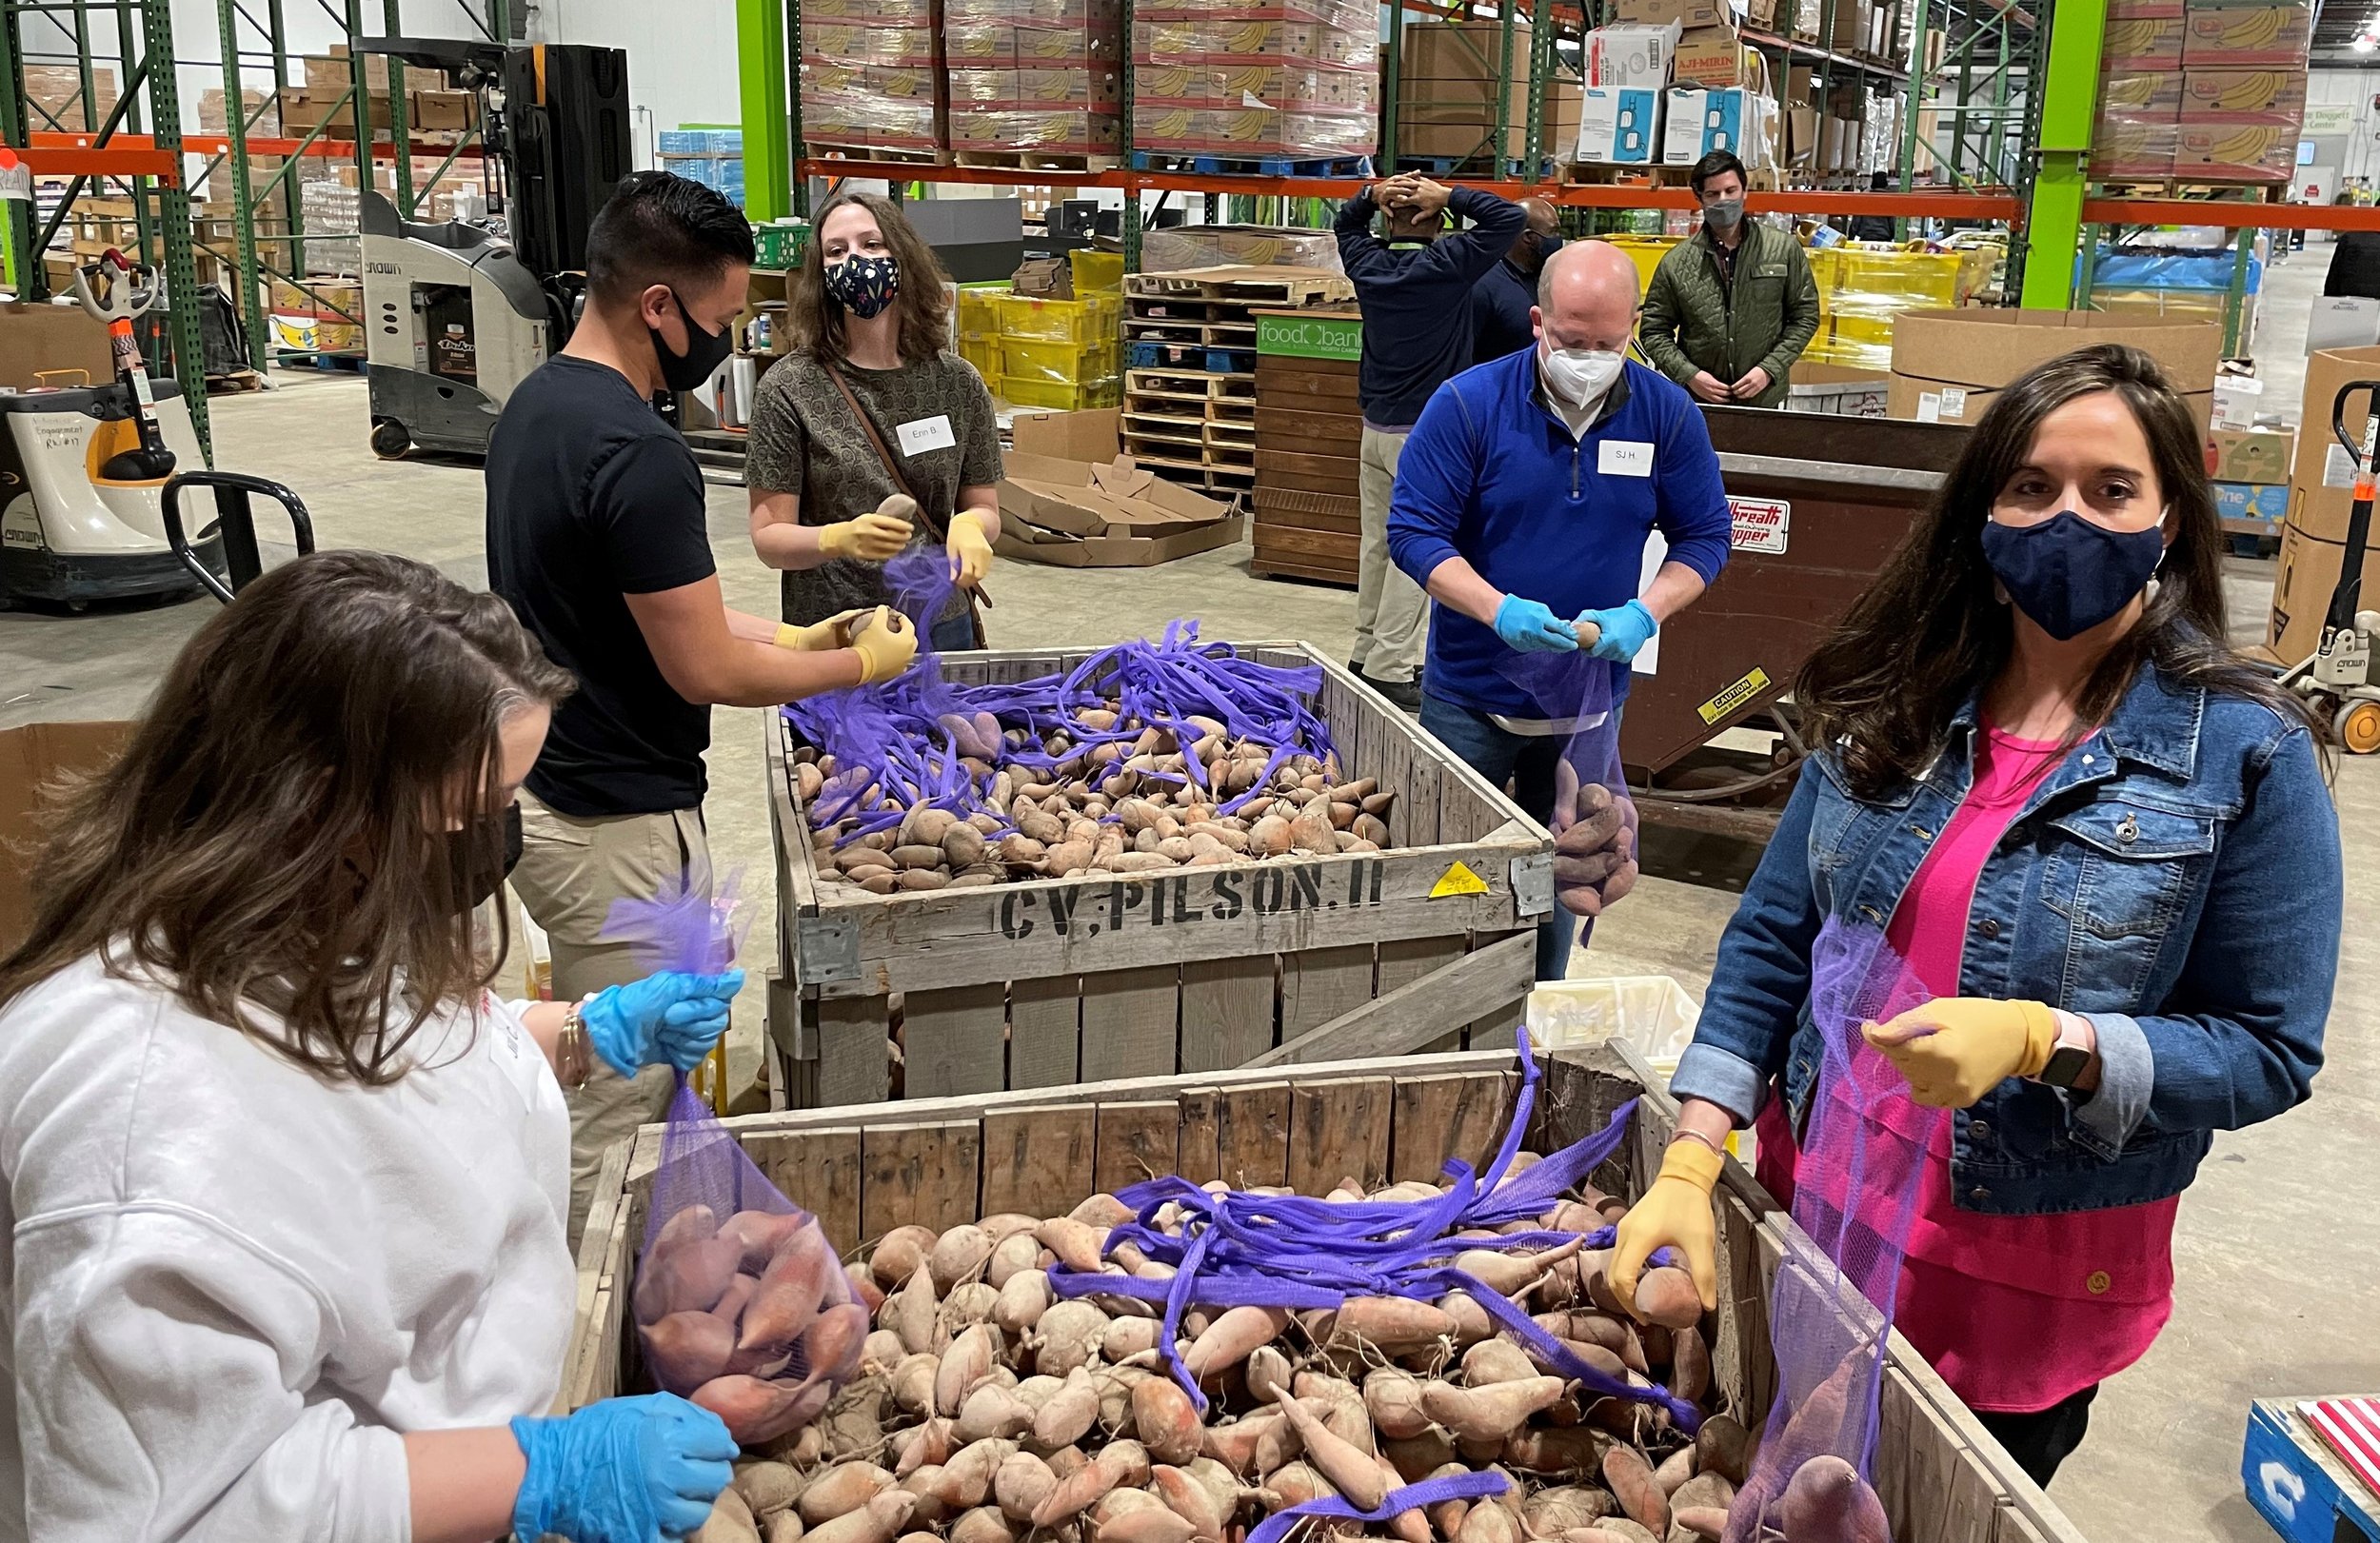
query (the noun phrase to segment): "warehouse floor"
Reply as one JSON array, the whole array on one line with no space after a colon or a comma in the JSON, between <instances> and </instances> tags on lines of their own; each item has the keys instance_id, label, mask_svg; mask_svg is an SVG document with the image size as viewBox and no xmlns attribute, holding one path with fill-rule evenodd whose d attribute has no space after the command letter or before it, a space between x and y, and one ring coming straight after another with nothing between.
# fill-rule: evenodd
<instances>
[{"instance_id":1,"label":"warehouse floor","mask_svg":"<svg viewBox=\"0 0 2380 1543\"><path fill-rule=\"evenodd\" d=\"M2174 1319L2145 1362L2111 1383L2098 1403L2092 1436L2056 1485L2055 1495L2092 1543L2207 1537L2260 1543L2271 1536L2240 1495L2239 1447L2251 1397L2379 1391L2380 1212L2372 1206L2371 1154L2380 1150L2380 1046L2372 1035L2380 944L2350 923L2330 1034L2331 1059L2308 1108L2249 1132L2222 1137L2181 1212ZM376 546L416 555L472 584L484 583L481 474L466 463L377 463L365 447L366 400L359 378L288 371L269 393L213 401L220 465L286 481L307 501L323 544ZM992 577L991 636L1001 646L1099 644L1195 616L1209 637L1245 640L1301 637L1342 658L1352 634L1353 595L1337 589L1251 580L1244 546L1149 569L1090 573L1002 563ZM196 602L109 615L0 615L0 728L45 719L114 718L136 713L170 652L215 606ZM1578 975L1673 974L1698 996L1753 854L1725 841L1651 841L1646 879L1573 961ZM745 864L757 940L771 936L770 847L761 777L761 711L717 711L707 821L721 871ZM2261 346L2272 402L2295 401L2307 300L2319 291L2328 244L2276 266L2268 279ZM2338 791L2349 868L2349 920L2380 911L2380 762L2344 766ZM776 581L750 557L742 488L718 485L710 496L712 533L729 603L759 614L775 611ZM2243 562L2232 576L2234 622L2244 639L2259 641L2272 567ZM761 1005L756 983L739 1008L739 1064L751 1066Z\"/></svg>"}]
</instances>

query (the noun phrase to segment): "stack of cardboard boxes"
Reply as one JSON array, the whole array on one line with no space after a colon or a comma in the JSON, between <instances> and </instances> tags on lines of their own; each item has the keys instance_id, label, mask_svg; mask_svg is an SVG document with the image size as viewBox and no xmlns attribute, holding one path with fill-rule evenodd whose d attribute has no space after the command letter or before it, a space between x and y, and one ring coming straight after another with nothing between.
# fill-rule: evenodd
<instances>
[{"instance_id":1,"label":"stack of cardboard boxes","mask_svg":"<svg viewBox=\"0 0 2380 1543\"><path fill-rule=\"evenodd\" d=\"M74 65L29 64L22 67L26 99L30 108L28 127L34 131L78 131L96 130L113 110L119 92L116 71L112 66L94 65L92 71L92 97L89 104L87 123L80 68Z\"/></svg>"},{"instance_id":2,"label":"stack of cardboard boxes","mask_svg":"<svg viewBox=\"0 0 2380 1543\"><path fill-rule=\"evenodd\" d=\"M2303 4L2218 4L2209 0L2111 0L2091 172L2100 179L2226 183L2288 183L2304 116L2311 10Z\"/></svg>"},{"instance_id":3,"label":"stack of cardboard boxes","mask_svg":"<svg viewBox=\"0 0 2380 1543\"><path fill-rule=\"evenodd\" d=\"M1509 73L1504 70L1502 27L1489 22L1417 22L1406 27L1399 54L1397 148L1399 157L1438 163L1488 162L1498 155L1510 162L1525 155L1528 108L1527 74L1534 34L1526 21L1515 21ZM1559 71L1546 88L1541 124L1541 151L1557 158L1567 156L1580 130L1580 87ZM1496 121L1498 80L1508 78L1500 148Z\"/></svg>"},{"instance_id":4,"label":"stack of cardboard boxes","mask_svg":"<svg viewBox=\"0 0 2380 1543\"><path fill-rule=\"evenodd\" d=\"M2291 665L2313 654L2327 609L2345 564L2345 542L2352 499L2353 463L2330 432L2332 406L2341 386L2352 381L2380 378L2380 347L2320 351L2307 361L2301 425L2289 477L2286 516L2279 529L2279 563L2266 643L2281 661ZM2380 540L2368 546L2362 573L2362 592L2367 608L2380 593ZM2366 436L2366 423L2350 417L2346 427L2359 442ZM2350 401L2358 407L2366 401L2360 393Z\"/></svg>"},{"instance_id":5,"label":"stack of cardboard boxes","mask_svg":"<svg viewBox=\"0 0 2380 1543\"><path fill-rule=\"evenodd\" d=\"M281 89L277 105L281 132L299 138L319 129L322 137L353 137L356 103L348 93L353 81L353 64L344 44L334 44L328 55L304 58L305 86ZM461 133L476 123L476 97L469 91L411 89L409 81L406 103L408 132L415 136ZM364 57L365 91L364 106L374 140L390 140L394 114L387 55L373 53ZM266 132L261 125L250 133Z\"/></svg>"},{"instance_id":6,"label":"stack of cardboard boxes","mask_svg":"<svg viewBox=\"0 0 2380 1543\"><path fill-rule=\"evenodd\" d=\"M1378 148L1378 30L1375 7L1360 0L1279 0L1227 9L1192 0L1156 0L1136 7L1132 39L1136 75L1133 135L1137 151L1255 161L1338 159L1371 155Z\"/></svg>"},{"instance_id":7,"label":"stack of cardboard boxes","mask_svg":"<svg viewBox=\"0 0 2380 1543\"><path fill-rule=\"evenodd\" d=\"M1577 159L1600 164L1688 167L1715 150L1731 150L1755 171L1777 165L1780 152L1780 119L1763 57L1739 36L1740 16L1732 0L1617 0L1618 22L1589 33L1581 55L1586 82Z\"/></svg>"},{"instance_id":8,"label":"stack of cardboard boxes","mask_svg":"<svg viewBox=\"0 0 2380 1543\"><path fill-rule=\"evenodd\" d=\"M805 0L801 14L800 88L804 143L852 151L859 155L891 151L920 159L939 159L947 138L939 41L942 19L938 0Z\"/></svg>"},{"instance_id":9,"label":"stack of cardboard boxes","mask_svg":"<svg viewBox=\"0 0 2380 1543\"><path fill-rule=\"evenodd\" d=\"M994 155L1111 164L1121 146L1121 22L1117 0L944 0L951 148L961 156Z\"/></svg>"}]
</instances>

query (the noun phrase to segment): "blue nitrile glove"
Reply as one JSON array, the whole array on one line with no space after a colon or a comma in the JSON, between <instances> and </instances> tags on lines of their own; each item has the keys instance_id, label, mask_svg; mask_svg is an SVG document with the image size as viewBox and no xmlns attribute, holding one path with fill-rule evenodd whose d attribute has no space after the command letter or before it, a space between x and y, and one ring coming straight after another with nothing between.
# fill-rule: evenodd
<instances>
[{"instance_id":1,"label":"blue nitrile glove","mask_svg":"<svg viewBox=\"0 0 2380 1543\"><path fill-rule=\"evenodd\" d=\"M1594 657L1623 663L1630 662L1656 634L1658 625L1652 614L1639 600L1632 600L1619 607L1583 612L1577 620L1580 623L1594 622L1600 629L1600 637L1591 650Z\"/></svg>"},{"instance_id":2,"label":"blue nitrile glove","mask_svg":"<svg viewBox=\"0 0 2380 1543\"><path fill-rule=\"evenodd\" d=\"M672 1394L605 1399L561 1417L514 1417L509 1426L527 1461L513 1513L513 1536L525 1543L554 1533L581 1543L645 1543L687 1537L703 1527L720 1492L728 1485L739 1445L718 1415Z\"/></svg>"},{"instance_id":3,"label":"blue nitrile glove","mask_svg":"<svg viewBox=\"0 0 2380 1543\"><path fill-rule=\"evenodd\" d=\"M664 971L627 984L605 989L584 1006L581 1017L593 1050L619 1075L630 1078L645 1066L666 1064L684 1074L704 1058L728 1026L730 1002L744 982L742 970L731 970L712 977Z\"/></svg>"},{"instance_id":4,"label":"blue nitrile glove","mask_svg":"<svg viewBox=\"0 0 2380 1543\"><path fill-rule=\"evenodd\" d=\"M1521 652L1550 652L1576 651L1578 643L1571 626L1555 616L1544 603L1508 594L1498 605L1493 623L1496 633L1508 646Z\"/></svg>"}]
</instances>

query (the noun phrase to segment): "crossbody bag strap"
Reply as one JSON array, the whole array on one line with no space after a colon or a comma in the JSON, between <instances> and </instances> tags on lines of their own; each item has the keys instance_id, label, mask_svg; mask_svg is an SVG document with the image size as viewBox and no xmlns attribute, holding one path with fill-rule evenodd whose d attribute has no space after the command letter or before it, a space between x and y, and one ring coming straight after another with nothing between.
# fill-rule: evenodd
<instances>
[{"instance_id":1,"label":"crossbody bag strap","mask_svg":"<svg viewBox=\"0 0 2380 1543\"><path fill-rule=\"evenodd\" d=\"M921 517L928 522L928 531L938 544L948 542L947 521L940 530L933 527L930 509L912 488L898 461L870 416L835 365L821 359L821 366L847 405L885 467L897 489L919 506ZM981 612L993 603L979 585L966 591L976 647L985 646L985 634Z\"/></svg>"}]
</instances>

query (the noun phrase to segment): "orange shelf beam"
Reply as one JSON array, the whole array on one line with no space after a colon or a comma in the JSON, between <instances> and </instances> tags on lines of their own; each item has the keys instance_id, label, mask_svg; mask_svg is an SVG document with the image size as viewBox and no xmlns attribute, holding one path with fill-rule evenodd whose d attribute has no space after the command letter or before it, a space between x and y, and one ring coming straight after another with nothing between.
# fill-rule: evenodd
<instances>
[{"instance_id":1,"label":"orange shelf beam","mask_svg":"<svg viewBox=\"0 0 2380 1543\"><path fill-rule=\"evenodd\" d=\"M101 148L95 134L38 130L30 135L30 162L37 173L49 168L44 154L146 152L159 162L170 161L169 153L156 148L152 135L118 132ZM288 157L299 153L300 139L286 137L251 137L246 142L250 154ZM185 154L214 155L228 151L229 140L225 135L198 133L184 135L182 148ZM351 160L357 151L354 142L318 138L304 148L306 156ZM413 154L443 154L454 147L415 140ZM376 142L372 148L376 159L394 159L393 145ZM126 175L136 173L109 167L108 174ZM485 154L485 144L466 148ZM163 174L145 167L147 174ZM80 168L64 168L69 175Z\"/></svg>"},{"instance_id":2,"label":"orange shelf beam","mask_svg":"<svg viewBox=\"0 0 2380 1543\"><path fill-rule=\"evenodd\" d=\"M36 176L153 176L169 181L178 180L181 171L175 156L149 145L125 145L120 137L106 147L94 148L82 136L34 134L35 144L19 153ZM42 144L44 139L85 139L81 145L59 146Z\"/></svg>"},{"instance_id":3,"label":"orange shelf beam","mask_svg":"<svg viewBox=\"0 0 2380 1543\"><path fill-rule=\"evenodd\" d=\"M2353 207L2170 199L2089 199L2084 203L2081 217L2084 223L2203 226L2229 228L2279 228L2345 231L2380 231L2380 207Z\"/></svg>"}]
</instances>

